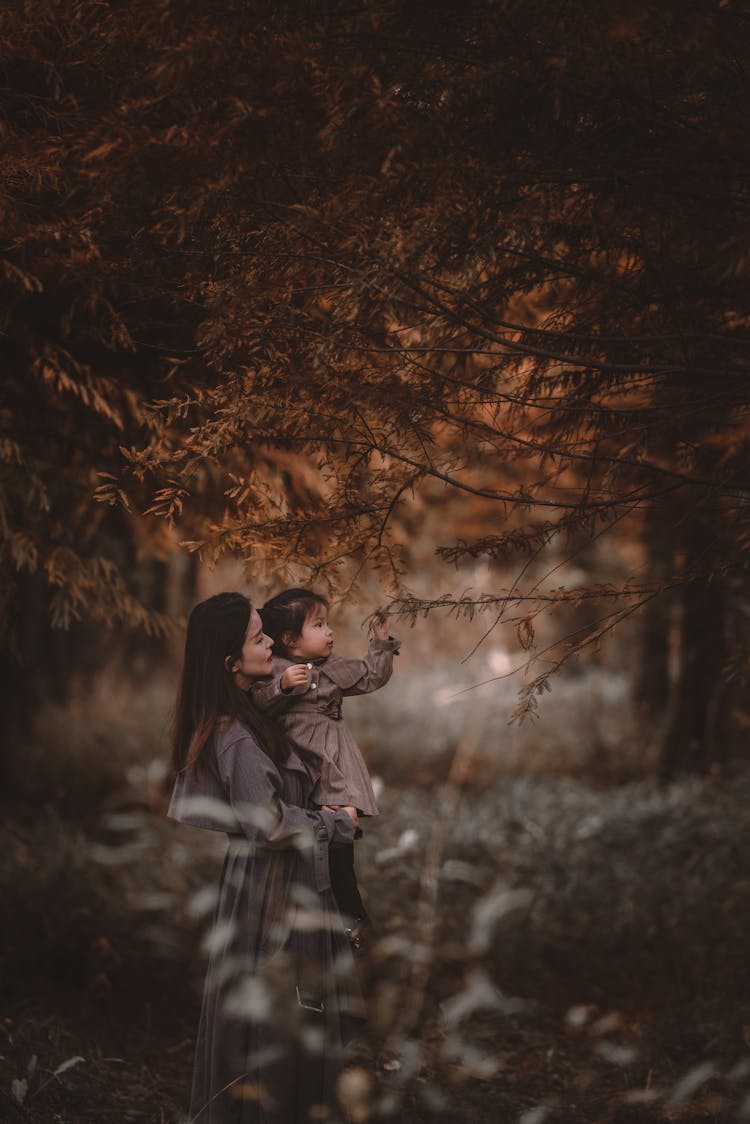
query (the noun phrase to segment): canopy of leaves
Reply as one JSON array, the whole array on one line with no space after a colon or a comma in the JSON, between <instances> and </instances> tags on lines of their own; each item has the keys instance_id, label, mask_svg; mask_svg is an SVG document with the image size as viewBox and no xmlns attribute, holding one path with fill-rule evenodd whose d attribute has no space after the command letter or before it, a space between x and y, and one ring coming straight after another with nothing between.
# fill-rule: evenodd
<instances>
[{"instance_id":1,"label":"canopy of leaves","mask_svg":"<svg viewBox=\"0 0 750 1124\"><path fill-rule=\"evenodd\" d=\"M62 0L3 12L2 157L3 272L0 508L5 616L11 612L20 571L35 571L54 588L53 614L60 624L87 610L103 618L144 619L127 575L138 554L174 548L162 518L206 558L232 553L252 562L301 563L336 584L365 563L383 568L397 587L405 559L392 533L411 496L438 487L478 505L481 535L442 544L447 559L534 551L563 530L596 534L629 519L637 529L646 510L676 543L691 528L690 575L743 573L750 532L747 515L747 65L750 23L735 0L598 4L593 0L326 4L183 0L115 4ZM659 584L648 575L627 593L637 602L651 597Z\"/></svg>"}]
</instances>

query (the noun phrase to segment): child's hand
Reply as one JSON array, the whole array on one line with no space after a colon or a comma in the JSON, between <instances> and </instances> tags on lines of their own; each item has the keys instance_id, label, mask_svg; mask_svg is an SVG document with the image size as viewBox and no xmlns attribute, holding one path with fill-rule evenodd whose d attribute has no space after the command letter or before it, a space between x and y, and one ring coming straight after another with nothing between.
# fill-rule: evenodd
<instances>
[{"instance_id":1,"label":"child's hand","mask_svg":"<svg viewBox=\"0 0 750 1124\"><path fill-rule=\"evenodd\" d=\"M384 614L378 614L374 619L372 625L372 630L373 634L377 639L384 640L388 639L389 634L388 619Z\"/></svg>"},{"instance_id":2,"label":"child's hand","mask_svg":"<svg viewBox=\"0 0 750 1124\"><path fill-rule=\"evenodd\" d=\"M294 664L285 669L281 676L280 681L282 690L289 691L299 686L306 685L308 681L308 664Z\"/></svg>"}]
</instances>

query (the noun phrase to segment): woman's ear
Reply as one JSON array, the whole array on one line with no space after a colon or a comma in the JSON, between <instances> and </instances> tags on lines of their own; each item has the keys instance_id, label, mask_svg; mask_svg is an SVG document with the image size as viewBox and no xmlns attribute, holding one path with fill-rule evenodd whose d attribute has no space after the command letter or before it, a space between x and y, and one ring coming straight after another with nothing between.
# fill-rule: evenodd
<instances>
[{"instance_id":1,"label":"woman's ear","mask_svg":"<svg viewBox=\"0 0 750 1124\"><path fill-rule=\"evenodd\" d=\"M231 675L238 670L236 664L234 664L234 658L229 654L225 659L225 668Z\"/></svg>"}]
</instances>

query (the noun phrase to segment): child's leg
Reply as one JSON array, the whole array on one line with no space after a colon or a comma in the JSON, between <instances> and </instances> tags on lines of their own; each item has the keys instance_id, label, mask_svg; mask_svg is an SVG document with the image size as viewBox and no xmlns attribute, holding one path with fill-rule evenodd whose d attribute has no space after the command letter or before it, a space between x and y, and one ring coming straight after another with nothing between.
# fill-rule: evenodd
<instances>
[{"instance_id":1,"label":"child's leg","mask_svg":"<svg viewBox=\"0 0 750 1124\"><path fill-rule=\"evenodd\" d=\"M332 889L340 912L347 918L359 921L368 918L367 912L359 891L354 864L354 845L349 843L334 843L329 845L329 866Z\"/></svg>"}]
</instances>

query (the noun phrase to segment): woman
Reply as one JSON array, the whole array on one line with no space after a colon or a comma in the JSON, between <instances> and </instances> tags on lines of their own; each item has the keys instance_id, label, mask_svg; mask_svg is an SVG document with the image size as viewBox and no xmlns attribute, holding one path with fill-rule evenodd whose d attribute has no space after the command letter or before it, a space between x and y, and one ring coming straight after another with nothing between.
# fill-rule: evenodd
<instances>
[{"instance_id":1,"label":"woman","mask_svg":"<svg viewBox=\"0 0 750 1124\"><path fill-rule=\"evenodd\" d=\"M253 683L270 675L272 641L263 632L259 614L242 594L219 594L197 605L189 618L184 664L176 711L173 759L176 781L168 815L180 822L228 833L229 844L220 881L214 926L208 940L210 957L196 1046L190 1119L198 1124L298 1124L341 1119L334 1092L345 1043L361 1010L351 951L329 886L328 844L352 841L356 825L355 808L311 810L308 803L313 782L303 762L276 728L255 710L247 693Z\"/></svg>"}]
</instances>

